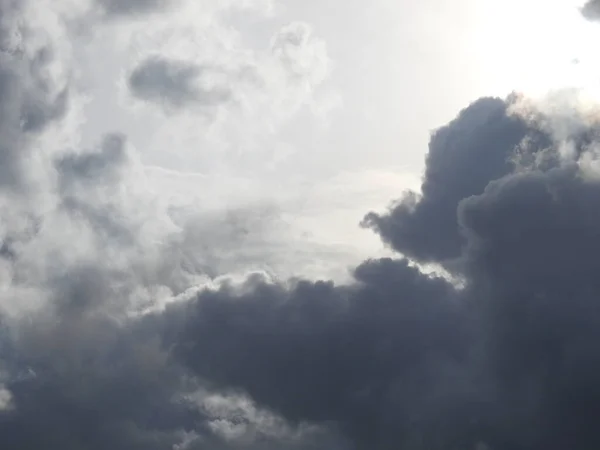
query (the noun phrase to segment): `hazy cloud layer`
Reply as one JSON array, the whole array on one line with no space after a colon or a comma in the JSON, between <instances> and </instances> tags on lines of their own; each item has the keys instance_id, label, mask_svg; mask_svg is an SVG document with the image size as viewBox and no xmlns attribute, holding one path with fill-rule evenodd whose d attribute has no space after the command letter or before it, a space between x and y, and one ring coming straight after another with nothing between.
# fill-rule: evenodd
<instances>
[{"instance_id":1,"label":"hazy cloud layer","mask_svg":"<svg viewBox=\"0 0 600 450\"><path fill-rule=\"evenodd\" d=\"M367 260L355 267L352 282L278 280L260 272L237 280L227 259L244 260L244 245L268 246L265 236L286 225L276 208L231 209L227 217L186 215L154 193L140 155L120 132L108 132L94 147L79 146L77 106L82 100L70 71L69 28L52 2L0 0L0 53L1 135L0 209L0 446L29 450L266 450L420 450L593 450L600 446L600 432L594 420L600 411L599 306L600 174L597 114L560 104L529 103L520 97L479 99L431 136L421 194L407 194L387 214L370 213L365 221L402 257ZM306 103L329 72L325 47L305 23L291 23L273 34L267 59L255 54L235 65L229 55L213 64L236 80L244 66L269 88L255 90L246 100L266 97L263 105L283 104L281 111ZM172 108L205 102L204 66L200 59L174 57L160 47L152 60L145 53L129 77L131 91L152 102L165 98ZM158 2L107 3L103 3L108 13L143 12L160 6ZM446 266L453 278L425 274L413 260ZM245 90L239 84L225 88L243 104ZM266 253L282 252L290 246L267 249Z\"/></svg>"}]
</instances>

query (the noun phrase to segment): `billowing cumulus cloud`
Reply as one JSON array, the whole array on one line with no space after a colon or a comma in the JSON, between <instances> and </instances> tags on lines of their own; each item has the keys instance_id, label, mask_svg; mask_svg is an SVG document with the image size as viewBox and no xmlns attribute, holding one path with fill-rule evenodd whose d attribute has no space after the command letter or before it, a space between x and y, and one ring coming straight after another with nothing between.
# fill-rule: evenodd
<instances>
[{"instance_id":1,"label":"billowing cumulus cloud","mask_svg":"<svg viewBox=\"0 0 600 450\"><path fill-rule=\"evenodd\" d=\"M462 111L456 119L446 126L435 131L431 137L424 175L420 193L408 192L385 214L370 213L365 218L364 225L372 228L381 235L382 239L396 250L410 257L427 262L453 259L459 255L464 242L459 229L456 211L460 201L472 195L481 194L489 182L510 173L514 168L515 149L527 138L536 140L535 145L541 145L543 140L542 134L528 128L524 120L510 113L509 109L512 98L507 102L497 98L484 98L478 100Z\"/></svg>"},{"instance_id":2,"label":"billowing cumulus cloud","mask_svg":"<svg viewBox=\"0 0 600 450\"><path fill-rule=\"evenodd\" d=\"M483 366L493 379L499 419L497 432L520 448L561 448L565 446L584 449L593 448L600 442L600 436L590 419L600 405L595 380L600 375L595 344L599 318L595 297L598 287L594 275L598 220L596 213L599 187L597 183L583 180L576 164L567 164L563 167L511 176L490 185L483 195L464 201L460 208L461 222L470 236L465 258L474 295L483 302L486 350Z\"/></svg>"},{"instance_id":3,"label":"billowing cumulus cloud","mask_svg":"<svg viewBox=\"0 0 600 450\"><path fill-rule=\"evenodd\" d=\"M0 0L0 90L3 100L0 112L0 186L0 445L7 448L65 450L278 450L422 450L593 450L600 446L600 432L594 421L600 410L599 310L600 174L597 114L553 102L552 108L519 97L479 99L432 135L420 193L407 193L386 214L370 213L365 220L400 257L366 260L353 269L351 282L279 280L259 271L240 280L233 259L244 268L244 245L268 246L266 236L285 226L277 208L230 209L226 218L195 213L192 219L154 193L139 151L120 132L108 132L94 146L81 145L72 115L80 99L64 40L72 36L52 2ZM143 55L129 74L129 89L146 101L183 109L202 104L214 107L226 99L209 95L204 78L214 67L232 79L250 73L247 83L274 82L277 88L251 92L266 103L305 104L330 70L325 46L305 23L291 23L272 35L267 58L254 53L233 65L232 53L208 66L201 59L173 57L162 47L153 58ZM159 2L124 2L112 15L158 8ZM450 269L453 278L424 273L416 263L437 263ZM241 83L224 90L243 106L247 85ZM267 250L286 253L290 246Z\"/></svg>"},{"instance_id":4,"label":"billowing cumulus cloud","mask_svg":"<svg viewBox=\"0 0 600 450\"><path fill-rule=\"evenodd\" d=\"M415 445L423 438L428 444L423 448L435 448L435 440L468 442L471 417L480 413L476 398L471 396L475 381L467 370L471 333L469 316L453 287L442 279L429 278L403 261L386 260L366 262L355 270L356 286L336 286L328 282L311 283L300 281L290 287L273 285L252 279L240 290L226 286L217 291L206 291L199 294L197 299L167 314L170 323L184 322L175 354L204 379L221 388L236 388L247 392L255 399L295 423L307 422L328 424L350 438L360 448L389 448L400 445ZM428 423L448 405L449 399L455 399L456 412L452 423ZM440 427L435 435L431 435L434 426Z\"/></svg>"},{"instance_id":5,"label":"billowing cumulus cloud","mask_svg":"<svg viewBox=\"0 0 600 450\"><path fill-rule=\"evenodd\" d=\"M599 189L598 178L590 177L588 159L596 144L574 137L571 144L579 150L573 159L559 154L562 143L545 141L536 151L556 157L500 174L477 194L466 193L461 199L447 198L457 218L448 231L437 221L440 232L460 233L464 241L454 266L465 281L460 289L446 280L428 277L402 260L374 260L357 267L354 284L339 287L327 282L275 285L252 279L243 287L226 286L217 291L201 291L193 301L173 307L165 317L170 325L182 330L175 355L197 374L217 386L242 390L291 421L325 423L349 437L354 448L460 449L465 448L522 449L596 448L600 439L592 418L600 406L595 379L600 375L596 347L598 324L596 267ZM505 115L480 123L479 132L491 134L506 122ZM509 157L517 144L509 139L502 155ZM474 130L466 128L455 139L469 137Z\"/></svg>"}]
</instances>

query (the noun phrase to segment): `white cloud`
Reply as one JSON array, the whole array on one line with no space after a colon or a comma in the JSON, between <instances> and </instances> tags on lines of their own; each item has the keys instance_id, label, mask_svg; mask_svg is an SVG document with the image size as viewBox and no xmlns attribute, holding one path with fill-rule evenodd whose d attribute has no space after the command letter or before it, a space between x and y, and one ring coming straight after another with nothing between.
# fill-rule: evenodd
<instances>
[{"instance_id":1,"label":"white cloud","mask_svg":"<svg viewBox=\"0 0 600 450\"><path fill-rule=\"evenodd\" d=\"M124 103L139 113L141 105L135 99L145 98L150 108L167 106L167 113L182 112L167 123L162 116L154 119L159 122L158 141L170 140L174 135L192 140L179 146L189 150L195 140L197 147L249 147L276 132L304 106L316 111L326 111L335 105L335 95L330 91L320 89L329 76L332 66L324 41L316 36L308 24L298 22L287 25L273 31L272 38L257 49L245 45L243 37L216 19L204 25L192 23L175 27L171 25L154 29L152 33L144 31L131 37L130 51L133 56L131 66L124 71L121 86ZM212 142L194 138L197 133L199 121L203 121L207 130L213 138ZM235 135L243 136L243 141L232 141ZM184 103L179 99L183 93L189 100ZM172 99L166 103L159 98Z\"/></svg>"},{"instance_id":2,"label":"white cloud","mask_svg":"<svg viewBox=\"0 0 600 450\"><path fill-rule=\"evenodd\" d=\"M11 392L1 385L0 386L0 412L8 410L13 407L12 402L12 396Z\"/></svg>"}]
</instances>

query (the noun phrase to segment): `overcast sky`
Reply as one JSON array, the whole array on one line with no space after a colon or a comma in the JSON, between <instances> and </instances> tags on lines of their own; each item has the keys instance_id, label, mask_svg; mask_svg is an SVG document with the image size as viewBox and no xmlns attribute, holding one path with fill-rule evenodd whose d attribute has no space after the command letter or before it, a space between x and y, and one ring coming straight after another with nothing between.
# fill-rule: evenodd
<instances>
[{"instance_id":1,"label":"overcast sky","mask_svg":"<svg viewBox=\"0 0 600 450\"><path fill-rule=\"evenodd\" d=\"M589 418L600 412L597 297L599 201L600 3L596 0L477 0L0 0L0 448L59 450L528 450L597 449L600 435Z\"/></svg>"}]
</instances>

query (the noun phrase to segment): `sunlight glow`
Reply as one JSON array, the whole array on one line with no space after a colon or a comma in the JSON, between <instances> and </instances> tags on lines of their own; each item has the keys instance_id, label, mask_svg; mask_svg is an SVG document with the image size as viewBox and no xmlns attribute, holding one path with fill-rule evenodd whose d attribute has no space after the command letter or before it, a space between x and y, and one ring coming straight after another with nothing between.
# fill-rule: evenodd
<instances>
[{"instance_id":1,"label":"sunlight glow","mask_svg":"<svg viewBox=\"0 0 600 450\"><path fill-rule=\"evenodd\" d=\"M565 88L581 89L590 97L600 101L600 60L597 53L597 46L600 41L600 24L587 21L580 14L581 0L509 0L502 2L486 2L480 8L479 28L476 34L476 60L482 64L490 89L494 94L503 95L514 90L535 97L546 94L550 91Z\"/></svg>"}]
</instances>

